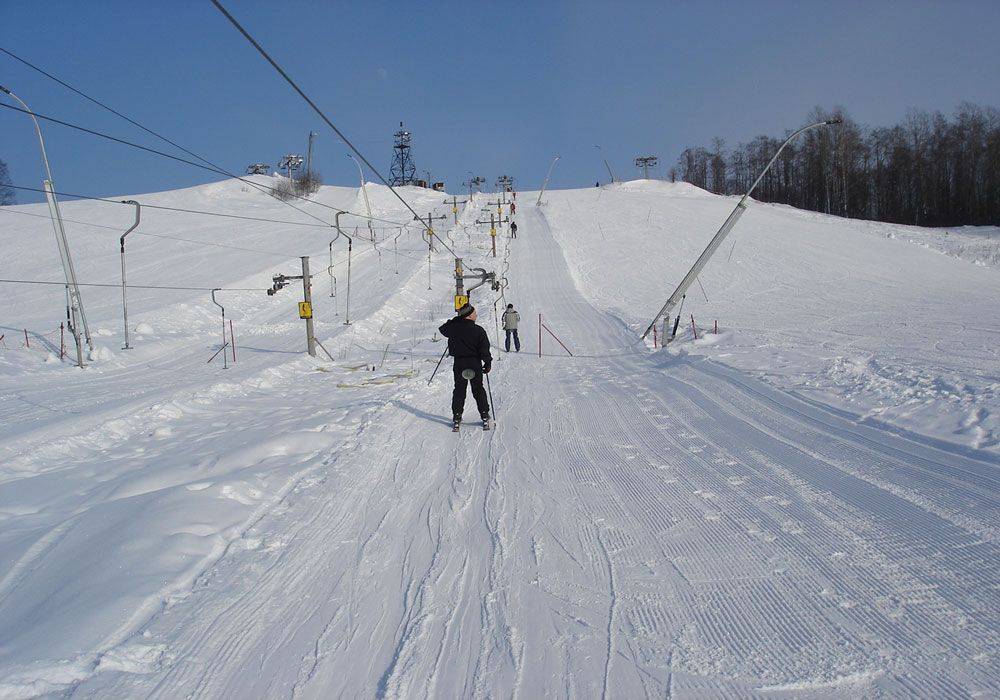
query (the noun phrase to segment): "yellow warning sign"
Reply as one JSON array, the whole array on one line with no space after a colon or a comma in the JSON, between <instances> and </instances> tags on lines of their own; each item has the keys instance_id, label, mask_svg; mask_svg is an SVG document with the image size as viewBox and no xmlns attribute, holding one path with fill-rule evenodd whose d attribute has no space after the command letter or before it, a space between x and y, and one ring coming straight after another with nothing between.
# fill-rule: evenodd
<instances>
[{"instance_id":1,"label":"yellow warning sign","mask_svg":"<svg viewBox=\"0 0 1000 700\"><path fill-rule=\"evenodd\" d=\"M491 227L490 231L490 235L494 237L496 237L496 229L492 227Z\"/></svg>"},{"instance_id":2,"label":"yellow warning sign","mask_svg":"<svg viewBox=\"0 0 1000 700\"><path fill-rule=\"evenodd\" d=\"M455 309L456 311L469 302L469 298L467 295L455 295L454 299Z\"/></svg>"},{"instance_id":3,"label":"yellow warning sign","mask_svg":"<svg viewBox=\"0 0 1000 700\"><path fill-rule=\"evenodd\" d=\"M299 302L298 305L299 311L299 315L301 319L310 319L314 316L312 314L311 303L307 302Z\"/></svg>"}]
</instances>

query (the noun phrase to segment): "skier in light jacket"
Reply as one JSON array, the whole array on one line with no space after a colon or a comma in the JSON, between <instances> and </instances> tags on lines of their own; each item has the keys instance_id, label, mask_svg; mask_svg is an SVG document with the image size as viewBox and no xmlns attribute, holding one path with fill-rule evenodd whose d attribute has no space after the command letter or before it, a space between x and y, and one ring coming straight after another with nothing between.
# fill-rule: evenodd
<instances>
[{"instance_id":1,"label":"skier in light jacket","mask_svg":"<svg viewBox=\"0 0 1000 700\"><path fill-rule=\"evenodd\" d=\"M505 348L506 352L510 352L511 338L513 337L516 352L520 351L520 343L518 335L519 313L514 309L513 304L508 304L502 316L504 330L506 334L505 341Z\"/></svg>"}]
</instances>

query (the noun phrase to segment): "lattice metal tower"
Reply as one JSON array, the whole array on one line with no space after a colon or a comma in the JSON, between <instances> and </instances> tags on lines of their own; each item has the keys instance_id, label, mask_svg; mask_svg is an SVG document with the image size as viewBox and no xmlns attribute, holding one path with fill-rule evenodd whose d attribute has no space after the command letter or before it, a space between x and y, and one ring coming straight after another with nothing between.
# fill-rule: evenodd
<instances>
[{"instance_id":1,"label":"lattice metal tower","mask_svg":"<svg viewBox=\"0 0 1000 700\"><path fill-rule=\"evenodd\" d=\"M403 122L400 122L400 128L394 135L394 151L393 160L390 170L390 182L393 186L413 184L416 169L410 152L411 133L403 129Z\"/></svg>"}]
</instances>

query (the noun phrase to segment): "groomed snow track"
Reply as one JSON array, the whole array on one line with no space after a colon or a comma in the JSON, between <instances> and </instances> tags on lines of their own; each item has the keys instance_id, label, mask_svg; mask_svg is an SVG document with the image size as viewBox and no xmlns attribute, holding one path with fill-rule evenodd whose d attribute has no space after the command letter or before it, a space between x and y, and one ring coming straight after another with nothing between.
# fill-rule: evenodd
<instances>
[{"instance_id":1,"label":"groomed snow track","mask_svg":"<svg viewBox=\"0 0 1000 700\"><path fill-rule=\"evenodd\" d=\"M496 431L448 432L449 372L443 371L429 389L421 378L374 392L340 443L246 533L262 547L230 547L184 595L153 616L127 648L156 649L154 663L114 666L66 689L71 697L846 697L886 694L941 698L1000 695L997 571L998 465L996 457L866 425L709 361L650 353L620 320L594 308L580 294L544 215L521 198L518 238L510 243L507 297L522 315L522 353L502 354L491 377L498 405ZM574 353L570 358L548 338L545 357L534 355L538 312ZM331 388L312 384L296 396L320 413ZM418 267L398 295L417 295L425 281ZM440 268L438 290L447 286L447 268Z\"/></svg>"}]
</instances>

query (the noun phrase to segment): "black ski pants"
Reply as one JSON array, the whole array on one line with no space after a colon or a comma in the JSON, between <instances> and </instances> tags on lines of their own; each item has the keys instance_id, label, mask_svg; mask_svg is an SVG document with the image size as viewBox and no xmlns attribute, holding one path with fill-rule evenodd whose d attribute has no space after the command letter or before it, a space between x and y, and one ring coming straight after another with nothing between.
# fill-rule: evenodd
<instances>
[{"instance_id":1,"label":"black ski pants","mask_svg":"<svg viewBox=\"0 0 1000 700\"><path fill-rule=\"evenodd\" d=\"M490 409L484 384L483 373L481 368L462 366L457 362L453 372L455 383L452 401L453 416L462 417L467 393L467 385L471 383L472 393L481 417L488 417ZM461 375L465 369L472 369L476 375L469 381Z\"/></svg>"},{"instance_id":2,"label":"black ski pants","mask_svg":"<svg viewBox=\"0 0 1000 700\"><path fill-rule=\"evenodd\" d=\"M515 348L519 353L520 347L520 343L517 329L505 329L506 336L505 337L505 350L509 353L511 344L511 338L513 337Z\"/></svg>"}]
</instances>

